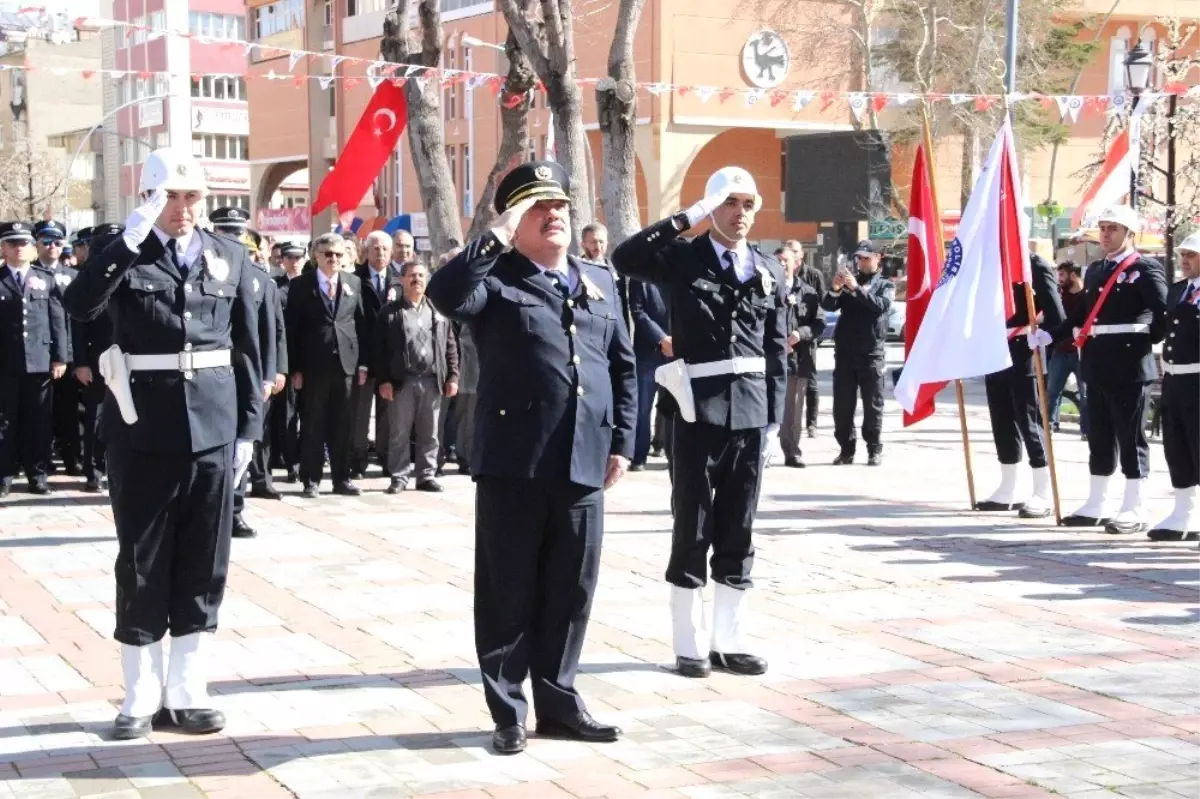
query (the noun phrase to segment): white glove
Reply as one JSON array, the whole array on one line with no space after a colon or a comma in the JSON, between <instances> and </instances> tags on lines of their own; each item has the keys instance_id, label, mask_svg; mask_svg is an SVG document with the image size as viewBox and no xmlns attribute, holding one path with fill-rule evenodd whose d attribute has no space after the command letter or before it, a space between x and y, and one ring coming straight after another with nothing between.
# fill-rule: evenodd
<instances>
[{"instance_id":1,"label":"white glove","mask_svg":"<svg viewBox=\"0 0 1200 799\"><path fill-rule=\"evenodd\" d=\"M701 201L688 208L684 213L688 223L689 228L695 226L703 219L709 215L728 198L730 192L726 191L704 197Z\"/></svg>"},{"instance_id":2,"label":"white glove","mask_svg":"<svg viewBox=\"0 0 1200 799\"><path fill-rule=\"evenodd\" d=\"M1081 328L1075 327L1072 330L1072 339L1073 341L1078 339L1081 333Z\"/></svg>"},{"instance_id":3,"label":"white glove","mask_svg":"<svg viewBox=\"0 0 1200 799\"><path fill-rule=\"evenodd\" d=\"M138 250L150 234L154 225L165 206L167 201L166 192L158 189L150 192L149 197L130 214L125 223L125 229L122 236L124 242L132 250Z\"/></svg>"},{"instance_id":4,"label":"white glove","mask_svg":"<svg viewBox=\"0 0 1200 799\"><path fill-rule=\"evenodd\" d=\"M507 209L496 221L490 229L493 234L505 247L509 246L513 236L525 213L537 202L537 198L528 198Z\"/></svg>"},{"instance_id":5,"label":"white glove","mask_svg":"<svg viewBox=\"0 0 1200 799\"><path fill-rule=\"evenodd\" d=\"M233 460L234 482L235 487L240 483L250 464L253 454L254 441L238 439L235 444L234 458Z\"/></svg>"},{"instance_id":6,"label":"white glove","mask_svg":"<svg viewBox=\"0 0 1200 799\"><path fill-rule=\"evenodd\" d=\"M778 434L780 427L778 423L767 425L765 432L765 436L763 446L764 468L770 468L776 460L782 457L783 453L781 443Z\"/></svg>"},{"instance_id":7,"label":"white glove","mask_svg":"<svg viewBox=\"0 0 1200 799\"><path fill-rule=\"evenodd\" d=\"M1053 340L1049 333L1039 328L1034 328L1026 335L1027 341L1031 351L1036 351L1041 346L1049 346Z\"/></svg>"}]
</instances>

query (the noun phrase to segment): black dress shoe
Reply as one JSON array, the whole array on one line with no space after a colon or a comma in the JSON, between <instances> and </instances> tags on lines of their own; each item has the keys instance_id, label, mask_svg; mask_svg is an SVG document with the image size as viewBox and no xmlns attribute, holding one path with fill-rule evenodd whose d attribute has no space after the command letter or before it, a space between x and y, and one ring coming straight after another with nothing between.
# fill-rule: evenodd
<instances>
[{"instance_id":1,"label":"black dress shoe","mask_svg":"<svg viewBox=\"0 0 1200 799\"><path fill-rule=\"evenodd\" d=\"M132 717L119 713L113 723L111 737L115 740L129 740L148 736L152 731L152 723L155 717L153 715L140 717Z\"/></svg>"},{"instance_id":2,"label":"black dress shoe","mask_svg":"<svg viewBox=\"0 0 1200 799\"><path fill-rule=\"evenodd\" d=\"M855 457L853 453L842 453L837 456L833 462L833 465L850 465L854 463L854 459Z\"/></svg>"},{"instance_id":3,"label":"black dress shoe","mask_svg":"<svg viewBox=\"0 0 1200 799\"><path fill-rule=\"evenodd\" d=\"M384 493L394 495L403 492L407 487L407 482L404 478L392 477L387 490L386 488Z\"/></svg>"},{"instance_id":4,"label":"black dress shoe","mask_svg":"<svg viewBox=\"0 0 1200 799\"><path fill-rule=\"evenodd\" d=\"M221 731L225 726L226 720L222 712L214 709L194 709L172 710L163 707L154 718L154 726L162 728L174 728L184 733L191 734L209 734Z\"/></svg>"},{"instance_id":5,"label":"black dress shoe","mask_svg":"<svg viewBox=\"0 0 1200 799\"><path fill-rule=\"evenodd\" d=\"M645 463L634 463L629 466L628 471L631 472L640 472L645 470Z\"/></svg>"},{"instance_id":6,"label":"black dress shoe","mask_svg":"<svg viewBox=\"0 0 1200 799\"><path fill-rule=\"evenodd\" d=\"M293 467L290 467L286 469L285 483L293 484L297 482L298 478L297 470Z\"/></svg>"},{"instance_id":7,"label":"black dress shoe","mask_svg":"<svg viewBox=\"0 0 1200 799\"><path fill-rule=\"evenodd\" d=\"M1148 539L1154 541L1193 541L1200 540L1200 533L1192 531L1187 532L1162 528L1150 529L1147 535Z\"/></svg>"},{"instance_id":8,"label":"black dress shoe","mask_svg":"<svg viewBox=\"0 0 1200 799\"><path fill-rule=\"evenodd\" d=\"M282 494L271 486L261 485L251 489L249 496L256 498L272 500L282 500Z\"/></svg>"},{"instance_id":9,"label":"black dress shoe","mask_svg":"<svg viewBox=\"0 0 1200 799\"><path fill-rule=\"evenodd\" d=\"M333 489L334 494L345 496L360 496L362 491L349 480L345 480L347 481L335 483Z\"/></svg>"},{"instance_id":10,"label":"black dress shoe","mask_svg":"<svg viewBox=\"0 0 1200 799\"><path fill-rule=\"evenodd\" d=\"M86 479L83 491L91 493L99 493L101 490L101 484L99 478L95 476L91 476Z\"/></svg>"},{"instance_id":11,"label":"black dress shoe","mask_svg":"<svg viewBox=\"0 0 1200 799\"><path fill-rule=\"evenodd\" d=\"M983 500L975 503L974 510L984 512L1004 512L1020 510L1024 507L1024 503L1005 503L988 500Z\"/></svg>"},{"instance_id":12,"label":"black dress shoe","mask_svg":"<svg viewBox=\"0 0 1200 799\"><path fill-rule=\"evenodd\" d=\"M712 671L712 665L708 658L695 659L681 656L676 656L676 672L682 676L690 678L706 678L710 676Z\"/></svg>"},{"instance_id":13,"label":"black dress shoe","mask_svg":"<svg viewBox=\"0 0 1200 799\"><path fill-rule=\"evenodd\" d=\"M536 731L539 736L555 738L563 738L588 742L615 742L621 734L619 727L597 723L586 711L580 711L576 715L564 719L548 720L538 720Z\"/></svg>"},{"instance_id":14,"label":"black dress shoe","mask_svg":"<svg viewBox=\"0 0 1200 799\"><path fill-rule=\"evenodd\" d=\"M806 464L798 458L793 457L791 458L785 458L784 465L791 468L806 468Z\"/></svg>"},{"instance_id":15,"label":"black dress shoe","mask_svg":"<svg viewBox=\"0 0 1200 799\"><path fill-rule=\"evenodd\" d=\"M68 476L76 477L84 475L80 466L76 463L68 463L64 465L64 473Z\"/></svg>"},{"instance_id":16,"label":"black dress shoe","mask_svg":"<svg viewBox=\"0 0 1200 799\"><path fill-rule=\"evenodd\" d=\"M868 466L878 466L882 465L883 459L881 453L874 453L869 455L868 462Z\"/></svg>"},{"instance_id":17,"label":"black dress shoe","mask_svg":"<svg viewBox=\"0 0 1200 799\"><path fill-rule=\"evenodd\" d=\"M317 498L319 495L319 489L317 484L313 483L306 483L303 487L301 494L302 497L307 498Z\"/></svg>"},{"instance_id":18,"label":"black dress shoe","mask_svg":"<svg viewBox=\"0 0 1200 799\"><path fill-rule=\"evenodd\" d=\"M253 538L257 537L256 531L246 523L240 514L235 514L233 524L232 537L237 538Z\"/></svg>"},{"instance_id":19,"label":"black dress shoe","mask_svg":"<svg viewBox=\"0 0 1200 799\"><path fill-rule=\"evenodd\" d=\"M1063 526L1068 527L1104 527L1109 521L1109 517L1095 517L1087 516L1069 515L1063 519Z\"/></svg>"},{"instance_id":20,"label":"black dress shoe","mask_svg":"<svg viewBox=\"0 0 1200 799\"><path fill-rule=\"evenodd\" d=\"M434 479L428 479L417 483L416 488L419 491L438 493L444 491L444 489L442 485Z\"/></svg>"},{"instance_id":21,"label":"black dress shoe","mask_svg":"<svg viewBox=\"0 0 1200 799\"><path fill-rule=\"evenodd\" d=\"M47 478L43 476L30 481L29 484L29 493L37 495L47 495L51 493Z\"/></svg>"},{"instance_id":22,"label":"black dress shoe","mask_svg":"<svg viewBox=\"0 0 1200 799\"><path fill-rule=\"evenodd\" d=\"M11 492L11 482L5 481L0 482L0 498L8 496Z\"/></svg>"},{"instance_id":23,"label":"black dress shoe","mask_svg":"<svg viewBox=\"0 0 1200 799\"><path fill-rule=\"evenodd\" d=\"M351 470L351 471L349 476L351 480L358 479L365 479L365 469L359 468Z\"/></svg>"},{"instance_id":24,"label":"black dress shoe","mask_svg":"<svg viewBox=\"0 0 1200 799\"><path fill-rule=\"evenodd\" d=\"M807 438L816 438L817 434L816 432L816 428L810 427L807 430Z\"/></svg>"},{"instance_id":25,"label":"black dress shoe","mask_svg":"<svg viewBox=\"0 0 1200 799\"><path fill-rule=\"evenodd\" d=\"M767 662L762 658L747 654L724 654L710 651L710 659L714 669L730 673L742 675L759 675L765 673L767 669Z\"/></svg>"},{"instance_id":26,"label":"black dress shoe","mask_svg":"<svg viewBox=\"0 0 1200 799\"><path fill-rule=\"evenodd\" d=\"M494 750L497 754L506 755L518 754L526 749L527 742L526 729L521 725L497 726L493 734L492 741Z\"/></svg>"}]
</instances>

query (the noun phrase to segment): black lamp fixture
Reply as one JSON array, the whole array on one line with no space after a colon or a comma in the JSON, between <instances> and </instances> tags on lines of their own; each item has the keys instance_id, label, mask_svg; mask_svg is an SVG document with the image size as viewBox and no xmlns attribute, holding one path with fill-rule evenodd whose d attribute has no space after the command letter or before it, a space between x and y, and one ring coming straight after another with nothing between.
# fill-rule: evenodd
<instances>
[{"instance_id":1,"label":"black lamp fixture","mask_svg":"<svg viewBox=\"0 0 1200 799\"><path fill-rule=\"evenodd\" d=\"M1144 92L1149 86L1151 73L1154 67L1154 61L1152 53L1139 42L1127 53L1124 63L1126 75L1126 85L1129 91L1136 96Z\"/></svg>"}]
</instances>

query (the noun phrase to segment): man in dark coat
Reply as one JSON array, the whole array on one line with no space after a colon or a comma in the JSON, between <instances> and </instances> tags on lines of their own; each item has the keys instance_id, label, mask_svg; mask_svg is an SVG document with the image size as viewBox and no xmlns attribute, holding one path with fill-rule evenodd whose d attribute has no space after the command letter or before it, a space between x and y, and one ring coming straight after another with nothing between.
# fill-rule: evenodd
<instances>
[{"instance_id":1,"label":"man in dark coat","mask_svg":"<svg viewBox=\"0 0 1200 799\"><path fill-rule=\"evenodd\" d=\"M572 239L567 174L556 162L532 162L513 169L500 183L495 197L500 220L432 276L427 293L437 310L470 326L478 351L480 371L471 472L476 484L475 636L486 700L496 727L492 743L497 752L509 754L524 750L527 704L521 685L531 673L538 734L594 742L615 741L620 730L593 720L573 685L599 571L603 526L604 491L621 477L632 455L636 405L635 361L611 272L567 254Z\"/></svg>"}]
</instances>

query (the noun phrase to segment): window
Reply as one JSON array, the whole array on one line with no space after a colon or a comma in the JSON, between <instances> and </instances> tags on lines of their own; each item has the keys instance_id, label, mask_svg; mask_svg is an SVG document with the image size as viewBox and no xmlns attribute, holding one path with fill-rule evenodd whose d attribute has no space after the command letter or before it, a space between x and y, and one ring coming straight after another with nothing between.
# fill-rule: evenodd
<instances>
[{"instance_id":1,"label":"window","mask_svg":"<svg viewBox=\"0 0 1200 799\"><path fill-rule=\"evenodd\" d=\"M279 33L302 27L304 19L304 0L276 0L278 1L254 8L254 38L259 39Z\"/></svg>"},{"instance_id":2,"label":"window","mask_svg":"<svg viewBox=\"0 0 1200 799\"><path fill-rule=\"evenodd\" d=\"M233 207L245 209L249 210L249 196L240 194L236 195L224 194L209 194L206 198L206 213L210 215L214 212L216 208L225 207Z\"/></svg>"},{"instance_id":3,"label":"window","mask_svg":"<svg viewBox=\"0 0 1200 799\"><path fill-rule=\"evenodd\" d=\"M245 17L238 15L230 15L205 12L190 12L189 17L189 30L190 34L213 38L243 40L245 36Z\"/></svg>"},{"instance_id":4,"label":"window","mask_svg":"<svg viewBox=\"0 0 1200 799\"><path fill-rule=\"evenodd\" d=\"M463 202L463 214L466 216L473 216L473 167L471 149L469 145L462 145L463 169L463 184L462 188Z\"/></svg>"},{"instance_id":5,"label":"window","mask_svg":"<svg viewBox=\"0 0 1200 799\"><path fill-rule=\"evenodd\" d=\"M450 120L458 118L458 99L459 84L455 83L450 86L446 93L446 119ZM446 68L451 70L456 68L456 52L451 39L444 51L444 59Z\"/></svg>"},{"instance_id":6,"label":"window","mask_svg":"<svg viewBox=\"0 0 1200 799\"><path fill-rule=\"evenodd\" d=\"M331 0L327 0L324 4L324 26L329 27L333 25L333 12Z\"/></svg>"},{"instance_id":7,"label":"window","mask_svg":"<svg viewBox=\"0 0 1200 799\"><path fill-rule=\"evenodd\" d=\"M205 134L193 134L193 154L199 158L215 160L248 160L248 137L240 136Z\"/></svg>"},{"instance_id":8,"label":"window","mask_svg":"<svg viewBox=\"0 0 1200 799\"><path fill-rule=\"evenodd\" d=\"M191 82L191 93L193 97L212 99L244 101L247 97L244 78L222 75L209 75L202 78L192 77Z\"/></svg>"},{"instance_id":9,"label":"window","mask_svg":"<svg viewBox=\"0 0 1200 799\"><path fill-rule=\"evenodd\" d=\"M130 138L124 138L121 142L121 164L130 164L135 163L137 155L137 140Z\"/></svg>"},{"instance_id":10,"label":"window","mask_svg":"<svg viewBox=\"0 0 1200 799\"><path fill-rule=\"evenodd\" d=\"M356 16L359 12L359 3L355 0L346 0L347 16L350 17Z\"/></svg>"},{"instance_id":11,"label":"window","mask_svg":"<svg viewBox=\"0 0 1200 799\"><path fill-rule=\"evenodd\" d=\"M446 156L449 168L451 182L456 188L458 185L457 155L455 145L446 146Z\"/></svg>"},{"instance_id":12,"label":"window","mask_svg":"<svg viewBox=\"0 0 1200 799\"><path fill-rule=\"evenodd\" d=\"M538 155L537 142L535 138L531 137L527 140L527 157L529 161L534 161L538 159Z\"/></svg>"}]
</instances>

